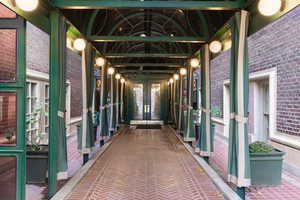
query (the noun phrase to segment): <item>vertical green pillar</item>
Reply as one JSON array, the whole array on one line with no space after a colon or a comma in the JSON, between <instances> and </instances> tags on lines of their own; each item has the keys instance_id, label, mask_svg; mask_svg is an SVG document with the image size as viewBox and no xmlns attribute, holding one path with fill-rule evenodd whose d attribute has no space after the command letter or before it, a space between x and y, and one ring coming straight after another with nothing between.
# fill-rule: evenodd
<instances>
[{"instance_id":1,"label":"vertical green pillar","mask_svg":"<svg viewBox=\"0 0 300 200\"><path fill-rule=\"evenodd\" d=\"M230 80L230 116L229 139L228 172L228 181L234 183L240 188L247 187L251 184L250 167L250 160L248 138L248 112L249 90L248 54L247 38L249 18L249 12L242 10L241 12L237 12L231 22L232 40L231 57ZM240 192L242 193L244 199L244 192Z\"/></svg>"},{"instance_id":2,"label":"vertical green pillar","mask_svg":"<svg viewBox=\"0 0 300 200\"><path fill-rule=\"evenodd\" d=\"M66 36L66 27L64 18L56 11L51 11L50 16L51 29L50 38L50 95L49 118L49 148L48 171L48 194L50 198L56 193L57 189L57 174L59 171L63 171L67 169L66 139L65 126L65 54L66 48L65 44Z\"/></svg>"},{"instance_id":3,"label":"vertical green pillar","mask_svg":"<svg viewBox=\"0 0 300 200\"><path fill-rule=\"evenodd\" d=\"M178 130L177 128L178 133L182 133L182 113L183 107L182 103L183 97L182 98L183 94L183 76L180 75L179 78L179 97L178 112Z\"/></svg>"},{"instance_id":4,"label":"vertical green pillar","mask_svg":"<svg viewBox=\"0 0 300 200\"><path fill-rule=\"evenodd\" d=\"M200 131L199 140L199 145L200 155L205 157L209 157L212 155L213 151L213 135L211 129L211 114L210 93L210 62L209 49L208 44L205 44L203 48L201 50L201 89L202 87L201 93L202 91L201 98L201 108L202 112L201 117Z\"/></svg>"},{"instance_id":5,"label":"vertical green pillar","mask_svg":"<svg viewBox=\"0 0 300 200\"><path fill-rule=\"evenodd\" d=\"M187 101L187 111L186 128L184 134L184 141L189 142L195 141L195 130L192 118L192 97L193 78L193 67L189 65L188 68L188 75L187 79L188 83L188 91L187 96L188 94Z\"/></svg>"},{"instance_id":6,"label":"vertical green pillar","mask_svg":"<svg viewBox=\"0 0 300 200\"><path fill-rule=\"evenodd\" d=\"M120 93L119 95L120 91L119 87L120 85L120 81L118 78L116 81L116 130L117 130L119 126L120 108L119 110L120 106Z\"/></svg>"},{"instance_id":7,"label":"vertical green pillar","mask_svg":"<svg viewBox=\"0 0 300 200\"><path fill-rule=\"evenodd\" d=\"M107 81L107 66L106 64L102 66L101 73L101 85L100 104L100 118L99 116L100 121L99 123L100 135L102 138L102 139L108 135L108 131L107 110L107 91L108 93L107 86L108 88Z\"/></svg>"},{"instance_id":8,"label":"vertical green pillar","mask_svg":"<svg viewBox=\"0 0 300 200\"><path fill-rule=\"evenodd\" d=\"M173 113L174 121L174 125L177 126L177 108L176 110L177 104L177 88L176 90L177 86L177 83L175 79L174 78L173 91L173 96L172 94L173 98Z\"/></svg>"},{"instance_id":9,"label":"vertical green pillar","mask_svg":"<svg viewBox=\"0 0 300 200\"><path fill-rule=\"evenodd\" d=\"M110 137L113 136L114 130L114 115L113 117L114 113L114 74L110 75L110 110L109 114L110 112L109 119L109 135Z\"/></svg>"},{"instance_id":10,"label":"vertical green pillar","mask_svg":"<svg viewBox=\"0 0 300 200\"><path fill-rule=\"evenodd\" d=\"M93 104L93 100L94 82L94 69L95 51L92 46L91 43L87 43L86 48L84 52L85 54L84 58L86 59L86 86L87 86L86 91L87 95L86 93L87 111L86 109L87 115L87 126L86 135L87 133L86 139L85 153L87 153L91 152L91 149L94 145L94 134L93 113L93 107L92 109Z\"/></svg>"}]
</instances>

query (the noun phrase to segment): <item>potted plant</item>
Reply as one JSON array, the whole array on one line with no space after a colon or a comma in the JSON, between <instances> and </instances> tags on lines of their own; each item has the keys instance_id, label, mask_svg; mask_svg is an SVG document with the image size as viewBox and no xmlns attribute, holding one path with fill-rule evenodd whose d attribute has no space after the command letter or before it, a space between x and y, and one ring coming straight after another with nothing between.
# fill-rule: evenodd
<instances>
[{"instance_id":1,"label":"potted plant","mask_svg":"<svg viewBox=\"0 0 300 200\"><path fill-rule=\"evenodd\" d=\"M16 142L16 129L13 127L8 127L10 128L6 128L5 131L5 137L7 141L7 144L12 144Z\"/></svg>"},{"instance_id":2,"label":"potted plant","mask_svg":"<svg viewBox=\"0 0 300 200\"><path fill-rule=\"evenodd\" d=\"M35 184L36 183L46 183L46 178L48 166L48 134L44 130L45 122L44 118L47 114L45 107L45 103L42 102L40 103L37 102L33 111L30 116L27 120L27 124L28 123L36 124L36 128L27 138L27 183Z\"/></svg>"},{"instance_id":3,"label":"potted plant","mask_svg":"<svg viewBox=\"0 0 300 200\"><path fill-rule=\"evenodd\" d=\"M252 185L269 185L271 186L276 185L280 185L281 183L282 167L283 157L285 153L280 151L276 149L272 146L271 145L264 142L257 141L249 145L250 156L251 176L251 181Z\"/></svg>"}]
</instances>

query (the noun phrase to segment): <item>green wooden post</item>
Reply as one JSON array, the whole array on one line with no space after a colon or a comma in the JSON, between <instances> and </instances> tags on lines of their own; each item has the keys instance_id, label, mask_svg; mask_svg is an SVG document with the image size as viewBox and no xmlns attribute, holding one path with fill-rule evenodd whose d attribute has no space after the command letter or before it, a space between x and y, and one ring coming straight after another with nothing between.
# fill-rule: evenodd
<instances>
[{"instance_id":1,"label":"green wooden post","mask_svg":"<svg viewBox=\"0 0 300 200\"><path fill-rule=\"evenodd\" d=\"M249 12L242 10L241 12L237 12L234 17L230 22L232 35L231 61L230 78L230 117L229 140L228 163L228 181L236 184L238 188L237 193L245 200L245 196L244 187L247 187L251 185L251 179L250 160L248 138L248 112L249 90L249 81L248 58L248 49L247 40L249 17Z\"/></svg>"},{"instance_id":2,"label":"green wooden post","mask_svg":"<svg viewBox=\"0 0 300 200\"><path fill-rule=\"evenodd\" d=\"M178 130L177 130L179 134L182 134L182 119L183 103L182 105L183 97L183 77L184 76L180 75L179 80L179 97L178 112L179 112L178 115Z\"/></svg>"},{"instance_id":3,"label":"green wooden post","mask_svg":"<svg viewBox=\"0 0 300 200\"><path fill-rule=\"evenodd\" d=\"M193 68L192 66L188 66L188 90L187 107L188 107L187 114L186 124L186 128L184 136L184 141L188 142L192 142L195 141L195 130L192 118L192 96L193 78Z\"/></svg>"},{"instance_id":4,"label":"green wooden post","mask_svg":"<svg viewBox=\"0 0 300 200\"><path fill-rule=\"evenodd\" d=\"M56 193L57 189L57 185L58 159L58 146L59 140L58 136L65 130L61 130L61 120L64 116L64 111L60 110L59 94L58 91L66 84L61 80L63 80L62 76L64 76L63 69L64 71L64 51L63 42L65 34L62 29L63 19L57 10L53 10L50 14L51 31L50 38L50 95L49 118L49 148L48 171L48 196L51 197Z\"/></svg>"},{"instance_id":5,"label":"green wooden post","mask_svg":"<svg viewBox=\"0 0 300 200\"><path fill-rule=\"evenodd\" d=\"M67 23L66 25L65 20L62 16L59 25L59 34L60 40L59 38L60 52L60 67L59 80L58 85L59 83L58 98L59 98L58 103L58 114L59 118L58 120L59 126L59 130L57 133L57 139L57 143L58 149L57 147L58 155L57 161L58 173L58 177L65 179L69 178L68 177L67 170L68 170L67 157L67 148L66 125L65 121L66 101L66 66L66 39Z\"/></svg>"},{"instance_id":6,"label":"green wooden post","mask_svg":"<svg viewBox=\"0 0 300 200\"><path fill-rule=\"evenodd\" d=\"M107 122L107 84L107 67L106 63L103 67L102 65L101 74L101 85L100 104L100 118L99 116L100 122L99 121L100 136L102 137L101 142L102 144L104 141L103 137L107 136L108 135Z\"/></svg>"},{"instance_id":7,"label":"green wooden post","mask_svg":"<svg viewBox=\"0 0 300 200\"><path fill-rule=\"evenodd\" d=\"M202 112L201 117L200 131L199 140L199 147L200 155L207 158L204 159L208 160L208 156L209 157L212 155L213 149L213 135L211 131L211 114L210 93L210 61L209 49L208 44L205 44L201 52L201 89L202 87L201 93L202 91L201 98L201 107Z\"/></svg>"},{"instance_id":8,"label":"green wooden post","mask_svg":"<svg viewBox=\"0 0 300 200\"><path fill-rule=\"evenodd\" d=\"M176 128L177 125L177 108L176 110L177 104L177 83L175 79L174 78L173 91L173 110L174 124Z\"/></svg>"}]
</instances>

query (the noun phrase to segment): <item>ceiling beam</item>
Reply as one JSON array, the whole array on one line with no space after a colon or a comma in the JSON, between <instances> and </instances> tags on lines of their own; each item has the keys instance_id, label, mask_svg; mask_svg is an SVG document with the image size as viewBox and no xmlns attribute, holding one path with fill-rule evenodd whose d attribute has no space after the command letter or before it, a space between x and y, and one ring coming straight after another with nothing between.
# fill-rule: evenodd
<instances>
[{"instance_id":1,"label":"ceiling beam","mask_svg":"<svg viewBox=\"0 0 300 200\"><path fill-rule=\"evenodd\" d=\"M162 54L144 53L114 53L110 54L104 54L103 56L107 58L130 58L128 57L135 58L167 58L184 59L189 58L192 56L189 54L172 54L166 53Z\"/></svg>"},{"instance_id":2,"label":"ceiling beam","mask_svg":"<svg viewBox=\"0 0 300 200\"><path fill-rule=\"evenodd\" d=\"M121 70L123 71L118 71L123 74L126 73L124 74L132 73L136 73L143 74L148 73L163 74L172 74L176 72L176 70Z\"/></svg>"},{"instance_id":3,"label":"ceiling beam","mask_svg":"<svg viewBox=\"0 0 300 200\"><path fill-rule=\"evenodd\" d=\"M182 65L181 64L167 63L113 63L112 65L115 67L119 68L124 67L129 67L127 66L134 67L174 67L174 68L178 67L182 67Z\"/></svg>"},{"instance_id":4,"label":"ceiling beam","mask_svg":"<svg viewBox=\"0 0 300 200\"><path fill-rule=\"evenodd\" d=\"M59 0L53 0L54 5L60 8L67 9L128 9L132 8L143 9L173 9L196 10L235 10L240 8L242 4L240 0L232 1L207 1L209 0L203 1L177 1L173 0L169 1L160 1L156 0L152 1L138 1L121 0L123 1L117 0Z\"/></svg>"},{"instance_id":5,"label":"ceiling beam","mask_svg":"<svg viewBox=\"0 0 300 200\"><path fill-rule=\"evenodd\" d=\"M187 43L203 43L207 42L208 39L204 37L178 37L158 36L148 36L144 37L138 36L91 36L88 38L90 41L97 42L168 42Z\"/></svg>"}]
</instances>

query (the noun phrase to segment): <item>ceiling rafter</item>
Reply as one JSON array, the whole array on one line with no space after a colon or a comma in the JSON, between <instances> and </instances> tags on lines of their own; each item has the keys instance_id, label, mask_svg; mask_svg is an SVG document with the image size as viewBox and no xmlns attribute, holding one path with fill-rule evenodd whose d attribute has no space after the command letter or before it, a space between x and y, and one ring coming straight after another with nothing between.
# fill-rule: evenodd
<instances>
[{"instance_id":1,"label":"ceiling rafter","mask_svg":"<svg viewBox=\"0 0 300 200\"><path fill-rule=\"evenodd\" d=\"M177 1L173 0L169 1L127 1L118 1L104 0L100 1L90 0L53 0L54 5L60 8L67 9L129 9L133 8L142 9L174 9L197 10L236 10L242 7L242 1L239 0L235 1Z\"/></svg>"}]
</instances>

